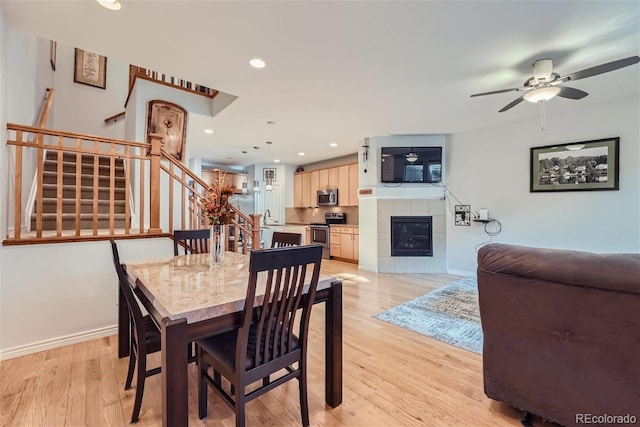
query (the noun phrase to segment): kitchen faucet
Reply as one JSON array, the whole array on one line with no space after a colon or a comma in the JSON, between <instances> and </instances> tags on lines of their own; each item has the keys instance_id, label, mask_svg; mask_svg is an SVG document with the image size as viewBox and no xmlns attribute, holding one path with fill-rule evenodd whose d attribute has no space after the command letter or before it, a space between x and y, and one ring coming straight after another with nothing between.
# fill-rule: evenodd
<instances>
[{"instance_id":1,"label":"kitchen faucet","mask_svg":"<svg viewBox=\"0 0 640 427\"><path fill-rule=\"evenodd\" d=\"M268 225L267 222L267 218L270 218L271 216L270 210L268 209L266 209L263 219L263 223L265 227Z\"/></svg>"}]
</instances>

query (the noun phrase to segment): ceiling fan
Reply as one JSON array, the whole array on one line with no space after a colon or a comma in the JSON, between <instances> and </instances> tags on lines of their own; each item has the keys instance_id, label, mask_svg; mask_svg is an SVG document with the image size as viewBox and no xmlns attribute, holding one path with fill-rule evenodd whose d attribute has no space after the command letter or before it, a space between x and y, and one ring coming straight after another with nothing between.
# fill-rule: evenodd
<instances>
[{"instance_id":1,"label":"ceiling fan","mask_svg":"<svg viewBox=\"0 0 640 427\"><path fill-rule=\"evenodd\" d=\"M535 61L533 65L533 76L528 79L522 87L499 90L474 94L470 97L474 97L495 94L514 91L522 91L525 93L498 111L503 112L508 110L525 100L531 102L547 101L555 96L559 96L565 98L578 100L583 98L589 94L581 90L566 86L562 86L563 83L577 80L605 73L629 66L640 62L640 56L634 56L610 62L582 70L562 77L553 71L552 59L543 59Z\"/></svg>"}]
</instances>

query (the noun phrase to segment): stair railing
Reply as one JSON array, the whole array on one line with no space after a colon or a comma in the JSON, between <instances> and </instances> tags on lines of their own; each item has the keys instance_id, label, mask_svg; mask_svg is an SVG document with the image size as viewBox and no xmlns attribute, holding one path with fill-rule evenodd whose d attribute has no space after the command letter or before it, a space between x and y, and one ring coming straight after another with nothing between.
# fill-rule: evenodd
<instances>
[{"instance_id":1,"label":"stair railing","mask_svg":"<svg viewBox=\"0 0 640 427\"><path fill-rule=\"evenodd\" d=\"M109 239L115 237L153 237L171 235L177 224L181 228L207 228L199 201L211 191L210 186L191 171L162 149L162 135L150 134L150 144L41 128L9 123L7 144L14 152L14 179L9 181L9 197L8 234L3 244L15 244ZM251 240L251 248L258 248L260 243L260 214L246 216L237 211L231 226L235 232L235 239ZM25 225L33 220L27 214L23 215L27 201L25 195L32 183L22 182L23 174L30 175L35 168L36 191L33 232ZM44 190L50 193L48 199L55 200L55 229L44 230L43 224ZM56 184L44 184L45 150L56 160ZM123 225L115 225L116 192L125 194L117 199L124 204ZM83 225L88 219L81 212L83 193L90 196L91 211L88 228ZM124 188L116 187L115 164L122 160L124 168ZM108 214L99 214L99 193L107 194ZM69 198L73 199L71 213L64 213L63 205L69 205ZM99 225L101 218L108 217L108 227L104 228ZM99 177L100 168L108 168L108 176ZM138 217L138 225L131 222L134 210ZM73 230L65 229L65 222L73 222ZM241 250L237 240L231 250ZM65 164L65 158L75 160L75 167L71 161ZM242 251L246 252L249 245L243 244ZM109 183L101 186L100 181Z\"/></svg>"}]
</instances>

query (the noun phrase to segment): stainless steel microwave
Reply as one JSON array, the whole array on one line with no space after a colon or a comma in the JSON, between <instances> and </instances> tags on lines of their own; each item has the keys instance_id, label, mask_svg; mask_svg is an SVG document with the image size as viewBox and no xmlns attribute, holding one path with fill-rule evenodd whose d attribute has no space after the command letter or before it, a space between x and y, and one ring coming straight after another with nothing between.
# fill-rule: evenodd
<instances>
[{"instance_id":1,"label":"stainless steel microwave","mask_svg":"<svg viewBox=\"0 0 640 427\"><path fill-rule=\"evenodd\" d=\"M317 191L317 206L336 206L338 203L338 189L331 189L329 190L323 190Z\"/></svg>"}]
</instances>

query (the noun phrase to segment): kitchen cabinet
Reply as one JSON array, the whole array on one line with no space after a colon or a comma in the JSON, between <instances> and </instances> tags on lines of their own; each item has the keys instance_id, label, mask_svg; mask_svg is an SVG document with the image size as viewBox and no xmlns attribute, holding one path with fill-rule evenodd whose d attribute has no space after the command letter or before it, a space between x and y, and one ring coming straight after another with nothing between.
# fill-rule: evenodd
<instances>
[{"instance_id":1,"label":"kitchen cabinet","mask_svg":"<svg viewBox=\"0 0 640 427\"><path fill-rule=\"evenodd\" d=\"M338 167L333 167L328 169L328 188L331 189L335 189L339 187L338 172Z\"/></svg>"},{"instance_id":2,"label":"kitchen cabinet","mask_svg":"<svg viewBox=\"0 0 640 427\"><path fill-rule=\"evenodd\" d=\"M311 204L308 206L316 207L317 205L317 192L319 188L319 171L317 170L315 171L309 172L310 178L310 193L311 191L310 200Z\"/></svg>"},{"instance_id":3,"label":"kitchen cabinet","mask_svg":"<svg viewBox=\"0 0 640 427\"><path fill-rule=\"evenodd\" d=\"M307 172L303 172L294 174L294 207L299 208L317 207L317 190L338 189L338 206L358 206L358 164L350 164L341 166L328 168Z\"/></svg>"},{"instance_id":4,"label":"kitchen cabinet","mask_svg":"<svg viewBox=\"0 0 640 427\"><path fill-rule=\"evenodd\" d=\"M303 179L302 174L294 174L294 207L299 208L306 207L304 206L303 183Z\"/></svg>"},{"instance_id":5,"label":"kitchen cabinet","mask_svg":"<svg viewBox=\"0 0 640 427\"><path fill-rule=\"evenodd\" d=\"M330 230L330 256L341 258L341 234L339 228L333 227Z\"/></svg>"},{"instance_id":6,"label":"kitchen cabinet","mask_svg":"<svg viewBox=\"0 0 640 427\"><path fill-rule=\"evenodd\" d=\"M349 198L348 203L349 206L358 206L358 189L359 185L358 172L358 164L350 164L348 167L349 182L348 193Z\"/></svg>"},{"instance_id":7,"label":"kitchen cabinet","mask_svg":"<svg viewBox=\"0 0 640 427\"><path fill-rule=\"evenodd\" d=\"M338 258L348 261L357 261L359 257L359 240L358 227L331 226L330 243L330 256Z\"/></svg>"},{"instance_id":8,"label":"kitchen cabinet","mask_svg":"<svg viewBox=\"0 0 640 427\"><path fill-rule=\"evenodd\" d=\"M315 198L316 197L312 197L311 190L311 173L302 173L302 183L303 207L311 207L315 206L316 202ZM314 191L313 196L316 194Z\"/></svg>"},{"instance_id":9,"label":"kitchen cabinet","mask_svg":"<svg viewBox=\"0 0 640 427\"><path fill-rule=\"evenodd\" d=\"M345 165L338 167L338 206L349 206L349 165Z\"/></svg>"},{"instance_id":10,"label":"kitchen cabinet","mask_svg":"<svg viewBox=\"0 0 640 427\"><path fill-rule=\"evenodd\" d=\"M329 169L320 169L318 172L318 190L325 190L330 188L329 185Z\"/></svg>"}]
</instances>

